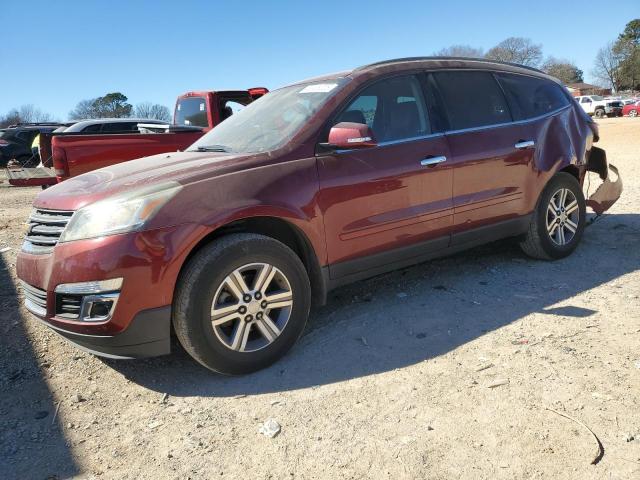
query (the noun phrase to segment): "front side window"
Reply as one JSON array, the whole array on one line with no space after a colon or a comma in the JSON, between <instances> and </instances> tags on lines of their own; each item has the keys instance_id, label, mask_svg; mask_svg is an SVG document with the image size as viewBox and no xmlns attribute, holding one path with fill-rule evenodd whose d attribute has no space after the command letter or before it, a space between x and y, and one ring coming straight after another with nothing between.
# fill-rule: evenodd
<instances>
[{"instance_id":1,"label":"front side window","mask_svg":"<svg viewBox=\"0 0 640 480\"><path fill-rule=\"evenodd\" d=\"M506 94L515 120L532 118L547 114L568 105L568 100L558 85L547 80L524 75L502 74L497 74L497 76Z\"/></svg>"},{"instance_id":2,"label":"front side window","mask_svg":"<svg viewBox=\"0 0 640 480\"><path fill-rule=\"evenodd\" d=\"M207 104L205 97L187 97L179 99L176 108L176 124L181 125L204 127L208 127Z\"/></svg>"},{"instance_id":3,"label":"front side window","mask_svg":"<svg viewBox=\"0 0 640 480\"><path fill-rule=\"evenodd\" d=\"M338 78L317 83L300 84L282 88L264 95L240 111L233 114L192 145L188 150L213 151L236 153L256 153L270 151L283 146L294 137L328 100L332 98L346 80Z\"/></svg>"},{"instance_id":4,"label":"front side window","mask_svg":"<svg viewBox=\"0 0 640 480\"><path fill-rule=\"evenodd\" d=\"M375 137L378 142L394 141L419 137L430 133L421 86L417 78L413 75L409 75L382 80L367 87L358 95L338 117L335 123L346 122L352 122L366 124L372 129Z\"/></svg>"},{"instance_id":5,"label":"front side window","mask_svg":"<svg viewBox=\"0 0 640 480\"><path fill-rule=\"evenodd\" d=\"M451 129L456 130L494 125L512 121L503 93L491 73L478 71L445 71L433 73L444 102Z\"/></svg>"}]
</instances>

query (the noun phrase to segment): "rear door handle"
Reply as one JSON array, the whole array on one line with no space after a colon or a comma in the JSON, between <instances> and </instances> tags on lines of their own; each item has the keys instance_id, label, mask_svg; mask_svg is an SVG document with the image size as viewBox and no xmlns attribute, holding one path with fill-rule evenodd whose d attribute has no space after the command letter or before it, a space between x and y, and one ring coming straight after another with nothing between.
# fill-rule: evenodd
<instances>
[{"instance_id":1,"label":"rear door handle","mask_svg":"<svg viewBox=\"0 0 640 480\"><path fill-rule=\"evenodd\" d=\"M421 166L434 166L441 163L445 162L447 160L446 156L434 156L436 157L432 157L426 158L420 161Z\"/></svg>"},{"instance_id":2,"label":"rear door handle","mask_svg":"<svg viewBox=\"0 0 640 480\"><path fill-rule=\"evenodd\" d=\"M515 144L515 148L518 149L527 149L535 147L535 142L531 140L527 140L529 141L519 141L519 142Z\"/></svg>"}]
</instances>

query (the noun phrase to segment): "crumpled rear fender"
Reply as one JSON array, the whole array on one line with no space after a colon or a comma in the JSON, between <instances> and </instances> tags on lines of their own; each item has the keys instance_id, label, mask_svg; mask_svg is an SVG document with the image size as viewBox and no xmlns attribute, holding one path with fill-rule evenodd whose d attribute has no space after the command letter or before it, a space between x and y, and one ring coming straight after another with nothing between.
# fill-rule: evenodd
<instances>
[{"instance_id":1,"label":"crumpled rear fender","mask_svg":"<svg viewBox=\"0 0 640 480\"><path fill-rule=\"evenodd\" d=\"M621 177L617 168L613 165L608 164L605 151L593 146L585 170L597 173L603 181L592 195L589 196L586 202L588 206L592 208L595 213L599 215L608 210L620 197L623 189L623 185ZM611 172L615 174L615 180L611 179Z\"/></svg>"}]
</instances>

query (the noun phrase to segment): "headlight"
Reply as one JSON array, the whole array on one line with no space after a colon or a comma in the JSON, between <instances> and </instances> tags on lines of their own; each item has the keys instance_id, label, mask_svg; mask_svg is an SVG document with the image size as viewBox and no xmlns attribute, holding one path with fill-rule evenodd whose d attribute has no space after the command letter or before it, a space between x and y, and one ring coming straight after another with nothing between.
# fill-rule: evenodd
<instances>
[{"instance_id":1,"label":"headlight","mask_svg":"<svg viewBox=\"0 0 640 480\"><path fill-rule=\"evenodd\" d=\"M58 241L63 242L97 237L138 230L169 200L182 188L176 181L163 184L130 191L94 203L80 209L74 213Z\"/></svg>"}]
</instances>

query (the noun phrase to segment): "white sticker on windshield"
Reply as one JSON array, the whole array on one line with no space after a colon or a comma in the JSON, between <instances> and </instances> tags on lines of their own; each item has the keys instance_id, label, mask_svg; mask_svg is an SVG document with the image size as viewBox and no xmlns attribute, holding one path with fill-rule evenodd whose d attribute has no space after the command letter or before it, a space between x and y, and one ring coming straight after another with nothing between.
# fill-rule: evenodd
<instances>
[{"instance_id":1,"label":"white sticker on windshield","mask_svg":"<svg viewBox=\"0 0 640 480\"><path fill-rule=\"evenodd\" d=\"M328 83L324 84L319 84L309 85L302 89L299 93L325 93L329 92L334 89L338 85L335 83Z\"/></svg>"},{"instance_id":2,"label":"white sticker on windshield","mask_svg":"<svg viewBox=\"0 0 640 480\"><path fill-rule=\"evenodd\" d=\"M205 105L204 103L200 103L199 105L200 111L204 111L205 109Z\"/></svg>"}]
</instances>

